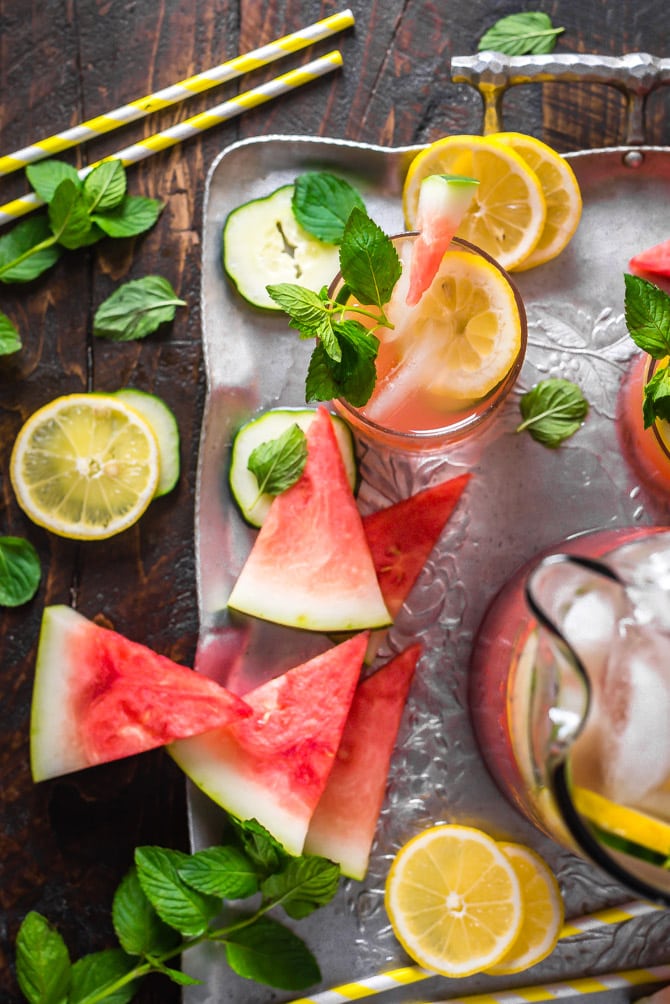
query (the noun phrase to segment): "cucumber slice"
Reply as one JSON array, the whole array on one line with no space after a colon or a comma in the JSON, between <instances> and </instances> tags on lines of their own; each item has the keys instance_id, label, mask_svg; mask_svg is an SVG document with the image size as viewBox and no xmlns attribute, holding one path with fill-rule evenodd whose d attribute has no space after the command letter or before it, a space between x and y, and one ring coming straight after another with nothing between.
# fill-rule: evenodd
<instances>
[{"instance_id":1,"label":"cucumber slice","mask_svg":"<svg viewBox=\"0 0 670 1004\"><path fill-rule=\"evenodd\" d=\"M269 410L241 427L233 441L229 474L229 481L232 494L247 522L256 527L261 526L270 507L272 496L268 494L259 495L257 478L247 468L250 453L260 444L278 438L290 425L297 424L305 432L317 412L311 409L278 408ZM337 416L331 415L350 486L354 492L357 484L357 465L353 437L346 423Z\"/></svg>"},{"instance_id":2,"label":"cucumber slice","mask_svg":"<svg viewBox=\"0 0 670 1004\"><path fill-rule=\"evenodd\" d=\"M292 184L281 187L265 197L245 203L229 214L223 228L222 259L224 269L242 297L254 306L277 311L281 309L269 296L265 286L284 282L297 283L317 292L325 285L329 285L339 269L339 250L337 246L324 243L308 233L296 221L291 205L294 188Z\"/></svg>"},{"instance_id":3,"label":"cucumber slice","mask_svg":"<svg viewBox=\"0 0 670 1004\"><path fill-rule=\"evenodd\" d=\"M149 393L131 388L124 388L116 392L117 396L136 409L148 422L155 434L159 449L160 473L157 487L154 496L156 498L166 494L174 488L178 480L180 471L180 440L178 427L174 414L161 398Z\"/></svg>"}]
</instances>

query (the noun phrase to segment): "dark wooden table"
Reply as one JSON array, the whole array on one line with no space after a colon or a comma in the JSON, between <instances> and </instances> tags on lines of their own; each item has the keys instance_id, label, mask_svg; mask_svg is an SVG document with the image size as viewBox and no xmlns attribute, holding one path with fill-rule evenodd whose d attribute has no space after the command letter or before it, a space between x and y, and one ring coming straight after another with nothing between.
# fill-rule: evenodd
<instances>
[{"instance_id":1,"label":"dark wooden table","mask_svg":"<svg viewBox=\"0 0 670 1004\"><path fill-rule=\"evenodd\" d=\"M206 170L219 151L239 138L271 133L342 137L392 146L428 142L451 132L481 131L480 98L470 87L450 83L450 58L475 53L479 36L499 17L529 5L485 0L460 4L440 0L350 0L357 24L336 40L345 58L342 71L129 169L130 192L161 198L166 207L155 229L137 241L105 242L87 251L68 252L51 272L24 287L2 286L0 308L20 328L23 350L0 359L0 534L26 536L39 550L44 572L38 596L26 606L0 612L0 998L6 1004L22 1001L13 975L15 934L27 910L38 909L59 927L75 957L111 943L110 900L139 843L187 848L184 780L171 760L160 751L35 786L29 774L29 707L40 618L45 604L71 603L86 615L183 663L192 665L198 630L194 575L194 491L199 431L205 394L200 337L200 240ZM332 0L238 0L159 0L116 3L4 0L0 5L0 154L11 151L244 52L340 9ZM7 474L12 443L23 421L40 405L65 392L115 389L128 385L161 395L176 412L182 440L182 475L177 491L154 503L135 527L107 542L83 544L62 540L31 525L16 505ZM622 136L624 105L621 95L608 87L551 85L517 88L508 100L506 126L535 134L562 151L613 144ZM583 0L540 0L536 5L566 29L555 50L620 54L639 50L666 56L670 32L665 0ZM141 342L117 344L91 338L93 311L121 282L153 273L165 275L188 305L167 328ZM276 66L170 109L62 157L81 166L278 73ZM661 145L670 143L667 95L658 93L649 103L648 141ZM162 979L146 983L137 1000L167 1004L179 1000L179 991ZM25 180L18 175L3 179L3 202L25 190ZM291 59L291 66L334 47L331 40Z\"/></svg>"}]
</instances>

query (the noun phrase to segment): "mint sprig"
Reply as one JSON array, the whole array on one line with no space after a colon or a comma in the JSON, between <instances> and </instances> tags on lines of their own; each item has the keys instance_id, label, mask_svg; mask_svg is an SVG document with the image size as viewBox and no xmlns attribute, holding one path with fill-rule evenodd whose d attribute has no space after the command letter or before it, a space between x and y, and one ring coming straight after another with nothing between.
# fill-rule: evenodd
<instances>
[{"instance_id":1,"label":"mint sprig","mask_svg":"<svg viewBox=\"0 0 670 1004\"><path fill-rule=\"evenodd\" d=\"M24 919L17 937L16 969L19 986L29 1004L126 1004L132 1000L145 976L158 972L181 986L198 982L171 962L192 946L206 942L221 946L229 966L239 975L282 990L301 991L319 981L320 973L316 959L299 936L269 913L280 908L293 919L302 919L331 900L339 885L340 867L318 856L291 857L256 820L234 823L231 843L190 854L153 846L136 848L134 865L122 881L113 897L112 920L119 946L89 954L73 963L61 934L40 914L32 911ZM239 901L260 893L260 901L253 910L240 908Z\"/></svg>"},{"instance_id":2,"label":"mint sprig","mask_svg":"<svg viewBox=\"0 0 670 1004\"><path fill-rule=\"evenodd\" d=\"M656 360L661 360L670 355L670 296L655 284L639 276L624 274L625 290L624 304L626 324L631 337L637 346ZM648 428L658 419L670 420L670 375L664 366L657 370L651 379L644 387L643 418L644 427Z\"/></svg>"}]
</instances>

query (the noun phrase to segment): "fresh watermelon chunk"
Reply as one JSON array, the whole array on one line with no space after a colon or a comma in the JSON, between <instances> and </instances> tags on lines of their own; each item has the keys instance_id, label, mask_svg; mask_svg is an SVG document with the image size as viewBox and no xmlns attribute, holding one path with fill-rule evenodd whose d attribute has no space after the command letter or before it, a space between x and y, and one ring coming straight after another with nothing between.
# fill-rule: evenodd
<instances>
[{"instance_id":1,"label":"fresh watermelon chunk","mask_svg":"<svg viewBox=\"0 0 670 1004\"><path fill-rule=\"evenodd\" d=\"M35 782L134 754L250 716L251 708L220 685L111 630L101 627L65 605L45 607L39 640L31 714L31 769Z\"/></svg>"},{"instance_id":2,"label":"fresh watermelon chunk","mask_svg":"<svg viewBox=\"0 0 670 1004\"><path fill-rule=\"evenodd\" d=\"M632 257L629 262L629 266L633 272L644 272L666 277L670 277L670 238L641 252Z\"/></svg>"},{"instance_id":3,"label":"fresh watermelon chunk","mask_svg":"<svg viewBox=\"0 0 670 1004\"><path fill-rule=\"evenodd\" d=\"M364 517L363 525L385 603L392 617L396 616L410 592L470 479L467 473L433 486L429 487L407 498Z\"/></svg>"},{"instance_id":4,"label":"fresh watermelon chunk","mask_svg":"<svg viewBox=\"0 0 670 1004\"><path fill-rule=\"evenodd\" d=\"M307 432L308 456L302 476L293 486L275 497L228 601L229 608L284 625L326 632L356 631L389 624L391 619L384 603L361 521L346 473L330 416L326 408L321 405Z\"/></svg>"},{"instance_id":5,"label":"fresh watermelon chunk","mask_svg":"<svg viewBox=\"0 0 670 1004\"><path fill-rule=\"evenodd\" d=\"M247 693L244 700L253 708L252 717L194 738L173 743L168 750L190 779L219 805L240 819L256 818L290 853L301 854L310 818L323 791L334 761L359 676L368 638L367 632L362 632Z\"/></svg>"},{"instance_id":6,"label":"fresh watermelon chunk","mask_svg":"<svg viewBox=\"0 0 670 1004\"><path fill-rule=\"evenodd\" d=\"M339 864L344 874L355 879L362 879L367 871L370 852L385 792L389 766L410 685L421 651L420 644L414 644L359 684L350 711L331 774L310 822L304 849L307 853L318 854Z\"/></svg>"}]
</instances>

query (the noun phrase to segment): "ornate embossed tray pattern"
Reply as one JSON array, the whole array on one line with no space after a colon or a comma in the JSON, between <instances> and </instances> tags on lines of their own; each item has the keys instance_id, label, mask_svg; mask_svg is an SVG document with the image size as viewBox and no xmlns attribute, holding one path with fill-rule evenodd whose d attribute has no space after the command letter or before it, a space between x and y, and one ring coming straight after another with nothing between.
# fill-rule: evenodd
<instances>
[{"instance_id":1,"label":"ornate embossed tray pattern","mask_svg":"<svg viewBox=\"0 0 670 1004\"><path fill-rule=\"evenodd\" d=\"M344 882L336 900L301 928L319 959L325 988L406 962L383 913L383 885L393 853L409 836L436 821L463 821L533 846L545 856L559 878L568 918L627 900L631 894L540 834L508 805L489 778L472 738L466 706L466 679L471 645L487 603L514 570L537 551L577 531L638 523L668 522L669 508L647 494L620 453L614 422L617 390L633 351L623 320L623 275L631 253L668 237L666 215L651 208L665 206L670 185L670 163L666 150L645 149L636 168L627 167L623 149L571 155L584 195L584 216L572 244L556 261L517 277L529 318L529 347L518 387L498 423L475 442L440 455L411 456L373 450L361 441L361 507L368 509L388 503L467 468L474 476L458 509L389 636L385 652L399 650L418 636L425 648L400 733L368 875L363 883ZM203 331L209 390L201 441L196 534L201 631L197 666L209 673L225 653L242 652L255 673L267 673L267 653L273 651L272 673L295 663L325 640L255 624L244 638L226 616L225 602L252 540L226 491L226 464L234 426L259 409L279 404L302 405L307 350L281 317L258 314L241 302L225 279L220 262L221 229L227 213L242 202L269 192L309 168L334 170L361 188L371 214L389 233L403 228L399 193L412 149L392 150L344 142L296 137L270 137L236 144L222 153L210 170L203 244ZM438 1000L452 996L670 962L670 912L665 911L570 938L531 973L494 981L481 975L456 982L435 977L418 986L382 995L382 1001ZM525 434L517 435L518 396L542 377L561 375L580 383L592 407L584 427L557 451L546 450ZM204 948L190 954L185 965L204 985L184 990L184 1004L264 1004L299 996L277 993L235 977L217 952ZM189 815L194 849L219 840L222 814L195 789L189 789ZM624 991L610 991L608 1002L629 1000Z\"/></svg>"}]
</instances>

